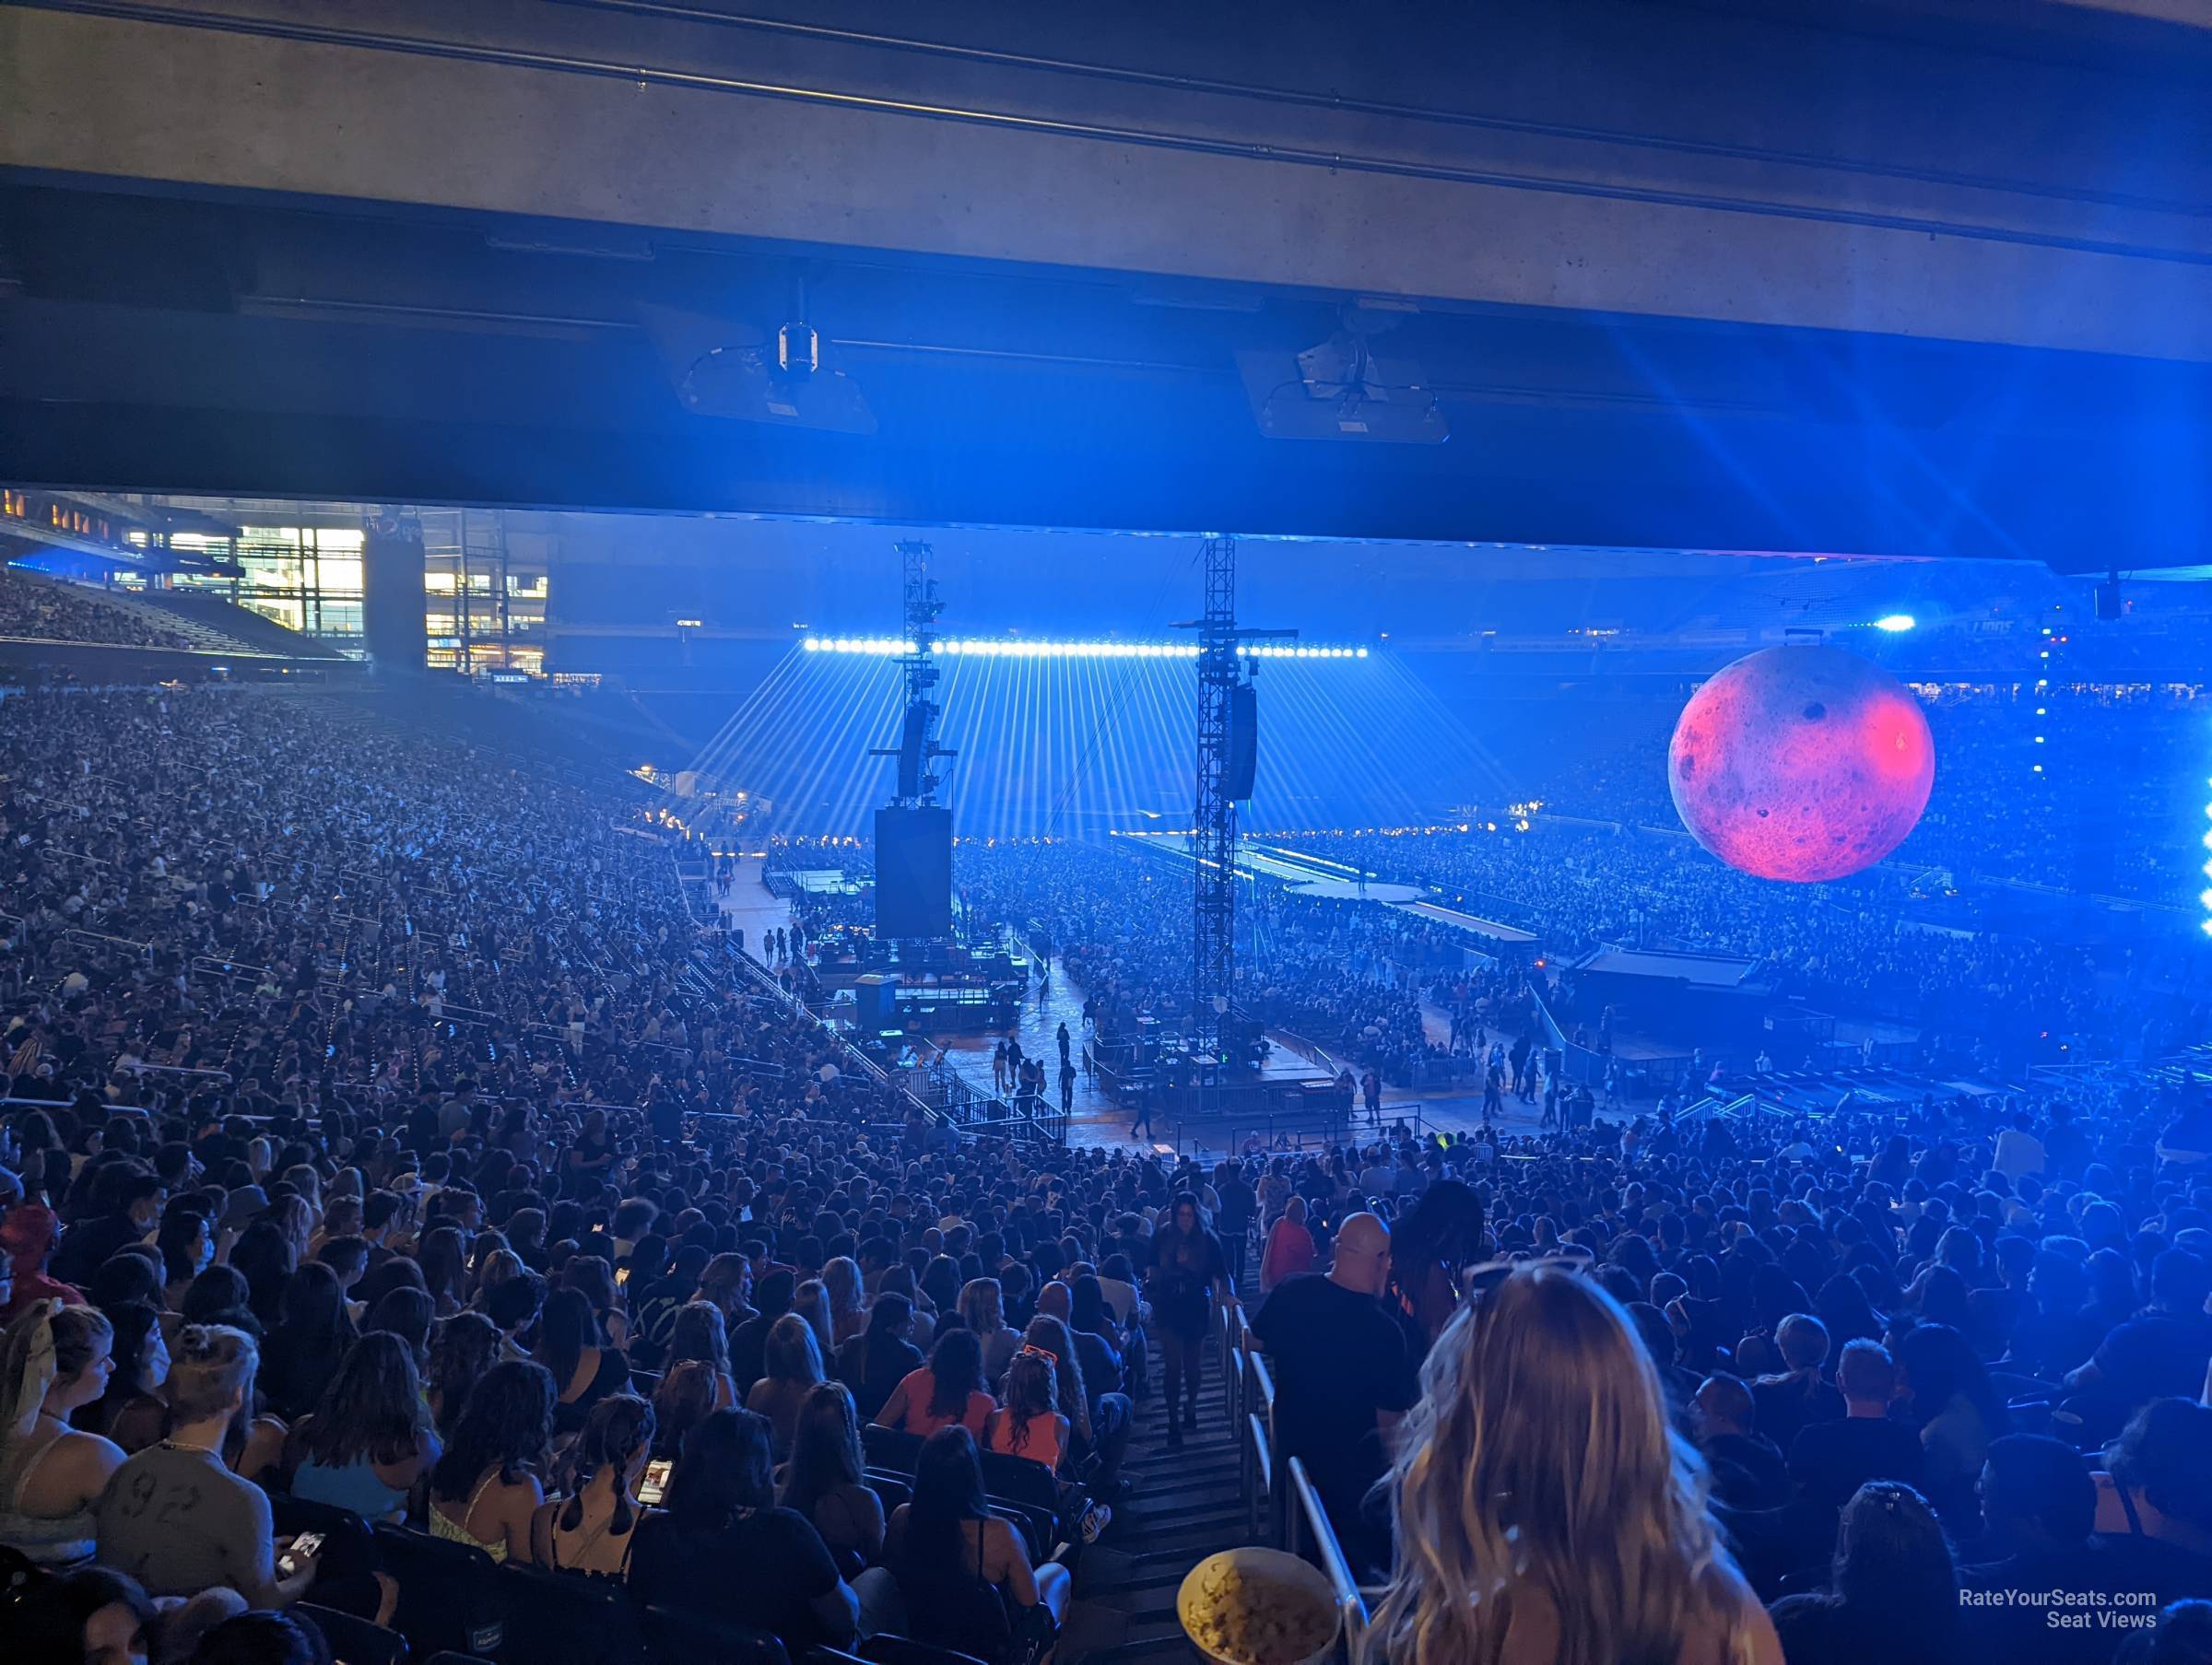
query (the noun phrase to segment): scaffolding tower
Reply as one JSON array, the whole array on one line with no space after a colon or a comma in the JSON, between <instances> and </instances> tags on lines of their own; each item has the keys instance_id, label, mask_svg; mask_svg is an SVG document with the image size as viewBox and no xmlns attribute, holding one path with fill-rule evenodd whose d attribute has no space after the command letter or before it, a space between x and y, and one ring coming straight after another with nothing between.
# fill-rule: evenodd
<instances>
[{"instance_id":1,"label":"scaffolding tower","mask_svg":"<svg viewBox=\"0 0 2212 1665\"><path fill-rule=\"evenodd\" d=\"M1235 899L1238 818L1230 766L1237 690L1250 682L1257 663L1240 651L1246 640L1295 637L1295 630L1240 629L1235 617L1236 541L1229 535L1206 538L1202 549L1204 613L1195 625L1198 639L1197 763L1192 853L1194 858L1193 996L1190 1033L1195 1053L1219 1055L1224 1020L1235 1003Z\"/></svg>"}]
</instances>

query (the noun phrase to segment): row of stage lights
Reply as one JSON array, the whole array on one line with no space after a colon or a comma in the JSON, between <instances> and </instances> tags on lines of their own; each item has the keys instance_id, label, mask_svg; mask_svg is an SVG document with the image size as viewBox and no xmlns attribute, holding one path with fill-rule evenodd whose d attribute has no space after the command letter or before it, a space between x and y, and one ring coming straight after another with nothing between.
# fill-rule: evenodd
<instances>
[{"instance_id":1,"label":"row of stage lights","mask_svg":"<svg viewBox=\"0 0 2212 1665\"><path fill-rule=\"evenodd\" d=\"M933 644L933 654L1020 658L1198 658L1202 648L1194 642L1053 641L947 638ZM802 643L806 651L895 658L915 652L913 642L896 639L807 638ZM1370 650L1364 647L1245 644L1238 647L1239 655L1250 658L1367 659Z\"/></svg>"},{"instance_id":2,"label":"row of stage lights","mask_svg":"<svg viewBox=\"0 0 2212 1665\"><path fill-rule=\"evenodd\" d=\"M2199 900L2207 916L2200 924L2206 936L2212 936L2212 887L2200 893ZM2212 829L2208 829L2203 836L2203 846L2208 852L2212 852ZM2208 858L2201 869L2207 879L2212 879L2212 858ZM2212 822L2212 803L2208 803L2206 807L2206 819ZM2212 780L2208 780L2207 785L2212 787Z\"/></svg>"}]
</instances>

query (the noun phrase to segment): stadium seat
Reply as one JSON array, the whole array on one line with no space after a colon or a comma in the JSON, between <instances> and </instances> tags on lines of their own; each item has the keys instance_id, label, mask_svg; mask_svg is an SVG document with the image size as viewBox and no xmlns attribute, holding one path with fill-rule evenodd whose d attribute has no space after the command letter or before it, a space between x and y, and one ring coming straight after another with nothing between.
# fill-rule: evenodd
<instances>
[{"instance_id":1,"label":"stadium seat","mask_svg":"<svg viewBox=\"0 0 2212 1665\"><path fill-rule=\"evenodd\" d=\"M911 1476L914 1472L924 1441L916 1435L871 1424L861 1429L867 1465Z\"/></svg>"},{"instance_id":2,"label":"stadium seat","mask_svg":"<svg viewBox=\"0 0 2212 1665\"><path fill-rule=\"evenodd\" d=\"M291 1611L314 1624L328 1644L335 1665L404 1665L409 1655L408 1644L404 1635L354 1615L300 1601Z\"/></svg>"},{"instance_id":3,"label":"stadium seat","mask_svg":"<svg viewBox=\"0 0 2212 1665\"><path fill-rule=\"evenodd\" d=\"M673 1608L653 1605L646 1610L643 1625L652 1654L662 1659L684 1661L684 1665L791 1665L783 1644L772 1635Z\"/></svg>"},{"instance_id":4,"label":"stadium seat","mask_svg":"<svg viewBox=\"0 0 2212 1665\"><path fill-rule=\"evenodd\" d=\"M637 1617L621 1584L614 1580L508 1563L493 1574L500 1625L500 1659L522 1665L557 1659L581 1665L617 1665L636 1656L641 1639Z\"/></svg>"},{"instance_id":5,"label":"stadium seat","mask_svg":"<svg viewBox=\"0 0 2212 1665\"><path fill-rule=\"evenodd\" d=\"M489 1656L499 1653L500 1615L493 1578L497 1565L481 1551L406 1528L383 1524L373 1530L381 1566L399 1586L397 1626L418 1652L451 1651Z\"/></svg>"},{"instance_id":6,"label":"stadium seat","mask_svg":"<svg viewBox=\"0 0 2212 1665\"><path fill-rule=\"evenodd\" d=\"M985 1491L990 1497L1051 1511L1059 1504L1059 1485L1052 1471L1043 1463L1001 1453L986 1451L979 1453Z\"/></svg>"}]
</instances>

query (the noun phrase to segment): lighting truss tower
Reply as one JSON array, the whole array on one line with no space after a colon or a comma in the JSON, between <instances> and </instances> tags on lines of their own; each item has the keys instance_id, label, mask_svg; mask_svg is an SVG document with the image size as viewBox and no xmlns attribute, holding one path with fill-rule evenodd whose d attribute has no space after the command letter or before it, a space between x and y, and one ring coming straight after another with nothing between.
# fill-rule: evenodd
<instances>
[{"instance_id":1,"label":"lighting truss tower","mask_svg":"<svg viewBox=\"0 0 2212 1665\"><path fill-rule=\"evenodd\" d=\"M935 691L942 674L935 655L936 622L944 608L929 569L933 546L921 541L903 541L895 546L901 559L903 636L899 658L904 681L904 707L900 745L874 750L868 755L900 758L893 803L905 807L935 806L938 784L936 760L957 755L935 743L941 711Z\"/></svg>"},{"instance_id":2,"label":"lighting truss tower","mask_svg":"<svg viewBox=\"0 0 2212 1665\"><path fill-rule=\"evenodd\" d=\"M1256 672L1256 662L1240 652L1241 643L1255 639L1294 637L1294 630L1240 629L1235 618L1236 545L1233 536L1207 537L1202 547L1204 614L1194 624L1198 639L1197 773L1193 833L1194 876L1192 1041L1202 1053L1218 1051L1223 1020L1234 1001L1235 874L1239 827L1230 775L1233 716L1237 692Z\"/></svg>"}]
</instances>

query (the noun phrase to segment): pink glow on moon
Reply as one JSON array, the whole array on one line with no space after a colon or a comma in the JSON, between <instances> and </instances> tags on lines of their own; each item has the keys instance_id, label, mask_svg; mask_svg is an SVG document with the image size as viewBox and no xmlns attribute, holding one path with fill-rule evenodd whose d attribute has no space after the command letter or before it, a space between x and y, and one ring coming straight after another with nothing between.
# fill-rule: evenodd
<instances>
[{"instance_id":1,"label":"pink glow on moon","mask_svg":"<svg viewBox=\"0 0 2212 1665\"><path fill-rule=\"evenodd\" d=\"M1879 862L1905 839L1926 807L1934 778L1934 745L1925 717L1911 692L1869 662L1839 649L1821 646L1769 649L1748 655L1712 677L1691 697L1679 718L1669 746L1667 778L1682 824L1703 847L1730 865L1757 876L1806 884L1847 876Z\"/></svg>"}]
</instances>

